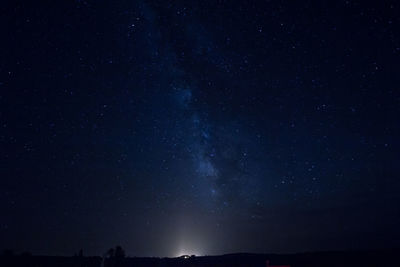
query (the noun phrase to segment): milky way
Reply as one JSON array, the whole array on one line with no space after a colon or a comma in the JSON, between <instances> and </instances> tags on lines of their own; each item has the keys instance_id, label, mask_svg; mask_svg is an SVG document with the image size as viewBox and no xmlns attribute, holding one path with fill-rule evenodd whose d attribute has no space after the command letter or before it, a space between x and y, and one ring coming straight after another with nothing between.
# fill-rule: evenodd
<instances>
[{"instance_id":1,"label":"milky way","mask_svg":"<svg viewBox=\"0 0 400 267\"><path fill-rule=\"evenodd\" d=\"M399 173L399 63L399 8L397 3L358 3L351 1L332 1L328 3L261 1L250 3L239 1L87 1L8 3L1 20L3 40L0 51L0 248L31 251L36 254L71 255L82 248L86 255L101 255L111 247L120 244L130 256L174 256L184 254L215 254L239 252L292 252L328 250L392 248L400 246Z\"/></svg>"}]
</instances>

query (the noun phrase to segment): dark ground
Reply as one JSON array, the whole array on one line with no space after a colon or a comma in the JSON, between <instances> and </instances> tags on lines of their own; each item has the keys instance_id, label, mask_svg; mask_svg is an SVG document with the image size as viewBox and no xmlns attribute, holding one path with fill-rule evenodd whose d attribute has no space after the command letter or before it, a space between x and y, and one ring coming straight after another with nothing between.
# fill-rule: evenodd
<instances>
[{"instance_id":1,"label":"dark ground","mask_svg":"<svg viewBox=\"0 0 400 267\"><path fill-rule=\"evenodd\" d=\"M188 266L192 266L245 267L266 266L266 259L270 260L270 265L290 265L293 267L320 267L375 266L384 267L399 266L399 250L392 250L390 251L364 251L342 252L329 252L305 253L280 255L276 254L231 254L219 256L212 256L190 257L189 259L179 258L152 258L130 257L117 260L106 259L104 266L109 267L141 266L145 267ZM22 266L31 267L81 267L85 266L90 267L98 267L102 266L102 257L81 257L77 256L71 257L41 256L20 255L16 256L3 256L0 259L0 266L9 267L18 267Z\"/></svg>"}]
</instances>

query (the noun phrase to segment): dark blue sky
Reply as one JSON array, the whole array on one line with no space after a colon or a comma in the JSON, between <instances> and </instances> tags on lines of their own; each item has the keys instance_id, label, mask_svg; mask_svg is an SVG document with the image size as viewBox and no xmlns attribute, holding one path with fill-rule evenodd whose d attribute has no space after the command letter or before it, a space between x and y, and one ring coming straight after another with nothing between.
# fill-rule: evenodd
<instances>
[{"instance_id":1,"label":"dark blue sky","mask_svg":"<svg viewBox=\"0 0 400 267\"><path fill-rule=\"evenodd\" d=\"M293 252L320 250L394 248L400 246L400 196L399 163L400 67L399 4L395 1L297 1L110 1L81 1L7 2L2 9L0 19L2 41L0 48L0 247L31 251L35 253L71 255L82 247L87 254L99 255L118 243L132 256L174 256L184 254L217 254L235 252Z\"/></svg>"}]
</instances>

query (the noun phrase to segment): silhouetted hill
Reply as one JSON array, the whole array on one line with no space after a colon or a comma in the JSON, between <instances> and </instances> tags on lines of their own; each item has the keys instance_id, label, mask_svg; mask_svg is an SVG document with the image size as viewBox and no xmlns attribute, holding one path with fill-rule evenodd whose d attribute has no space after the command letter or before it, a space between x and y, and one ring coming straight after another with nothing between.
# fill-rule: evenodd
<instances>
[{"instance_id":1,"label":"silhouetted hill","mask_svg":"<svg viewBox=\"0 0 400 267\"><path fill-rule=\"evenodd\" d=\"M206 256L183 258L160 258L132 257L122 258L117 261L114 259L105 259L104 263L104 267L168 267L176 266L204 267L262 267L266 266L266 260L270 260L270 265L290 265L293 267L351 267L396 267L400 266L399 255L400 250L393 250L389 251L364 251L330 252L303 253L295 254L256 254L246 253L230 254L218 256ZM0 267L102 267L102 257L76 257L34 256L9 256L0 256Z\"/></svg>"}]
</instances>

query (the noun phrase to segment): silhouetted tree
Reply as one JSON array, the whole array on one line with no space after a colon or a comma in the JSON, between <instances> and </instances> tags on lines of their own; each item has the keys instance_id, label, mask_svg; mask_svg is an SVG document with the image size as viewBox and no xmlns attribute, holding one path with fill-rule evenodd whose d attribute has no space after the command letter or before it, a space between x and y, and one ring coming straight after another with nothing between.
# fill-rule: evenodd
<instances>
[{"instance_id":1,"label":"silhouetted tree","mask_svg":"<svg viewBox=\"0 0 400 267\"><path fill-rule=\"evenodd\" d=\"M83 251L84 250L80 249L78 255L79 257L83 257Z\"/></svg>"},{"instance_id":2,"label":"silhouetted tree","mask_svg":"<svg viewBox=\"0 0 400 267\"><path fill-rule=\"evenodd\" d=\"M121 246L116 246L115 253L115 258L120 259L121 259L125 257L125 252L122 248Z\"/></svg>"},{"instance_id":3,"label":"silhouetted tree","mask_svg":"<svg viewBox=\"0 0 400 267\"><path fill-rule=\"evenodd\" d=\"M107 256L110 258L114 258L115 254L115 252L114 248L110 248L107 252Z\"/></svg>"},{"instance_id":4,"label":"silhouetted tree","mask_svg":"<svg viewBox=\"0 0 400 267\"><path fill-rule=\"evenodd\" d=\"M125 257L125 252L122 248L121 246L116 246L114 250L114 248L110 248L106 254L108 258L108 259L106 262L105 266L110 267L118 267L122 265L122 262Z\"/></svg>"}]
</instances>

